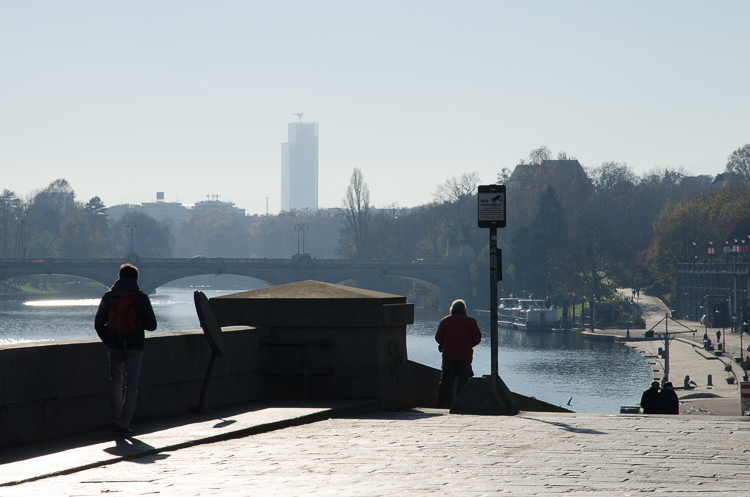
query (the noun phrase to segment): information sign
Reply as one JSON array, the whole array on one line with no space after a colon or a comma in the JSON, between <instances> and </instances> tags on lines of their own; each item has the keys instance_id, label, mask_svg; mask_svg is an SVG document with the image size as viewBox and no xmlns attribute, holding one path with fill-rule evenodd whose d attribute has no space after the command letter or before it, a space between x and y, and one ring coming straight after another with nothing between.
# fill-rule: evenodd
<instances>
[{"instance_id":1,"label":"information sign","mask_svg":"<svg viewBox=\"0 0 750 497\"><path fill-rule=\"evenodd\" d=\"M503 228L506 226L506 189L505 185L480 185L478 188L478 228L485 228L496 227Z\"/></svg>"},{"instance_id":2,"label":"information sign","mask_svg":"<svg viewBox=\"0 0 750 497\"><path fill-rule=\"evenodd\" d=\"M740 382L741 404L741 408L743 416L746 412L750 412L750 382Z\"/></svg>"}]
</instances>

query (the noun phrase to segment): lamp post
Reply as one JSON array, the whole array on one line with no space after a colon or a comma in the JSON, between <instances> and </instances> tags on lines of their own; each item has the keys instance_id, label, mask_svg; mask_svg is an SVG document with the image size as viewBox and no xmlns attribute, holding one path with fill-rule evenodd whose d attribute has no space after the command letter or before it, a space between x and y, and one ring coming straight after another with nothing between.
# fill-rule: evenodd
<instances>
[{"instance_id":1,"label":"lamp post","mask_svg":"<svg viewBox=\"0 0 750 497\"><path fill-rule=\"evenodd\" d=\"M309 229L309 225L306 223L300 223L294 226L294 230L297 231L298 238L297 243L298 247L297 248L297 254L300 254L300 231L302 234L302 253L305 253L305 231Z\"/></svg>"},{"instance_id":2,"label":"lamp post","mask_svg":"<svg viewBox=\"0 0 750 497\"><path fill-rule=\"evenodd\" d=\"M129 238L130 238L129 245L129 253L133 253L134 251L134 229L138 227L136 222L129 222L126 224L126 228L129 229L130 233Z\"/></svg>"},{"instance_id":3,"label":"lamp post","mask_svg":"<svg viewBox=\"0 0 750 497\"><path fill-rule=\"evenodd\" d=\"M30 234L29 227L30 223L26 221L22 221L18 223L20 231L20 249L22 258L26 259L26 251Z\"/></svg>"},{"instance_id":4,"label":"lamp post","mask_svg":"<svg viewBox=\"0 0 750 497\"><path fill-rule=\"evenodd\" d=\"M630 339L629 320L629 313L630 303L631 303L627 296L626 297L625 299L626 303L627 312L626 323L626 338Z\"/></svg>"}]
</instances>

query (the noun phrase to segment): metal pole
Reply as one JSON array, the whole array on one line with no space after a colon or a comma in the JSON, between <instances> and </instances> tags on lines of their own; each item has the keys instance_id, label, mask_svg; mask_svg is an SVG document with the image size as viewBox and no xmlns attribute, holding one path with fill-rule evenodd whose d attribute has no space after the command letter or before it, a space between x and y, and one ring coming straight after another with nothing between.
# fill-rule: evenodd
<instances>
[{"instance_id":1,"label":"metal pole","mask_svg":"<svg viewBox=\"0 0 750 497\"><path fill-rule=\"evenodd\" d=\"M663 383L669 381L669 342L668 325L669 317L665 321L665 348L664 355L665 363Z\"/></svg>"},{"instance_id":2,"label":"metal pole","mask_svg":"<svg viewBox=\"0 0 750 497\"><path fill-rule=\"evenodd\" d=\"M490 229L490 256L489 260L490 264L490 319L491 341L491 379L493 388L497 388L498 368L498 297L497 293L498 275L497 244L497 227L493 226Z\"/></svg>"},{"instance_id":3,"label":"metal pole","mask_svg":"<svg viewBox=\"0 0 750 497\"><path fill-rule=\"evenodd\" d=\"M630 339L629 320L629 316L630 300L626 297L627 314L626 321L626 338Z\"/></svg>"}]
</instances>

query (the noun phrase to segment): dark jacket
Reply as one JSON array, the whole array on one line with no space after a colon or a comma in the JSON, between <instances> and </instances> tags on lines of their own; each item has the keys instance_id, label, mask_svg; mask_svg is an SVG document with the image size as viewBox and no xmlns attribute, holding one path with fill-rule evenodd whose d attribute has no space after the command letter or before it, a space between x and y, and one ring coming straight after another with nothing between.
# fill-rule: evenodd
<instances>
[{"instance_id":1,"label":"dark jacket","mask_svg":"<svg viewBox=\"0 0 750 497\"><path fill-rule=\"evenodd\" d=\"M679 414L679 400L675 391L672 388L666 387L661 390L658 396L657 402L658 404L658 410L659 414Z\"/></svg>"},{"instance_id":2,"label":"dark jacket","mask_svg":"<svg viewBox=\"0 0 750 497\"><path fill-rule=\"evenodd\" d=\"M640 404L643 410L644 414L658 414L658 403L659 387L652 387L647 390L643 392Z\"/></svg>"},{"instance_id":3,"label":"dark jacket","mask_svg":"<svg viewBox=\"0 0 750 497\"><path fill-rule=\"evenodd\" d=\"M448 315L440 321L436 334L435 339L442 347L442 355L444 360L458 362L471 363L473 358L473 347L480 343L481 339L481 333L475 319L463 313Z\"/></svg>"},{"instance_id":4,"label":"dark jacket","mask_svg":"<svg viewBox=\"0 0 750 497\"><path fill-rule=\"evenodd\" d=\"M120 278L102 298L96 314L94 326L100 339L110 348L121 350L143 350L145 339L145 330L154 331L157 327L156 319L149 298L145 293L139 291L137 280L130 278ZM112 293L119 291L137 291L135 305L137 332L131 335L123 337L118 337L110 334L108 328L108 319Z\"/></svg>"}]
</instances>

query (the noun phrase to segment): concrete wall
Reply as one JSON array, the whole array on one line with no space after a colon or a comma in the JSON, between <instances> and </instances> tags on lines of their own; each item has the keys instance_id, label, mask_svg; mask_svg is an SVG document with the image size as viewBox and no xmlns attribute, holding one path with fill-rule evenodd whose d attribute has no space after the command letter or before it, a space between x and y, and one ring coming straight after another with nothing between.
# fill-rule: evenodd
<instances>
[{"instance_id":1,"label":"concrete wall","mask_svg":"<svg viewBox=\"0 0 750 497\"><path fill-rule=\"evenodd\" d=\"M333 376L312 376L309 381L310 397L359 397L380 398L385 407L410 406L435 407L440 371L407 360L405 336L402 328L342 329L317 329L311 334L309 329L274 330L273 337L269 328L232 327L223 329L226 346L225 357L216 359L206 398L207 407L235 404L272 397L301 397L302 383L300 376L266 376L261 374L263 368L300 368L300 351L298 347L260 348L260 339L332 338L336 344L332 350L310 347L310 368L334 367ZM97 339L87 339L10 345L0 348L0 448L73 434L110 428L108 349ZM147 334L135 422L187 413L197 405L211 350L201 330Z\"/></svg>"},{"instance_id":2,"label":"concrete wall","mask_svg":"<svg viewBox=\"0 0 750 497\"><path fill-rule=\"evenodd\" d=\"M108 349L97 339L87 339L10 345L0 348L0 448L77 433L109 428L110 416L109 406ZM153 419L186 413L199 403L200 392L211 352L202 331L193 331L147 334L135 421ZM263 391L259 377L258 339L268 334L268 329L236 327L224 331L227 354L215 362L206 400L208 406L227 405L264 398L269 393Z\"/></svg>"}]
</instances>

